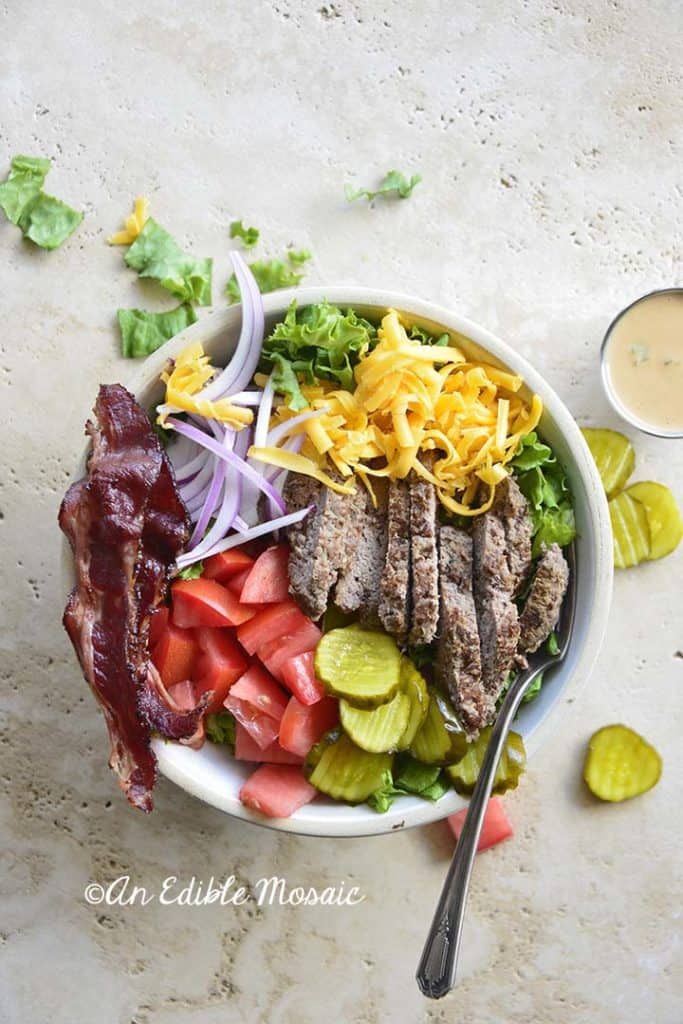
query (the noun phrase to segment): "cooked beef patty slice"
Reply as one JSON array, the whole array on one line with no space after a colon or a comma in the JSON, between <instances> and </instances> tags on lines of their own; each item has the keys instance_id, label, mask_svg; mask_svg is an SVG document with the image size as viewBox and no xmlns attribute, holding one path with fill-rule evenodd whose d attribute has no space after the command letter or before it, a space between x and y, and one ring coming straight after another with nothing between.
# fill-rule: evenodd
<instances>
[{"instance_id":1,"label":"cooked beef patty slice","mask_svg":"<svg viewBox=\"0 0 683 1024\"><path fill-rule=\"evenodd\" d=\"M410 520L410 544L412 609L409 642L414 645L427 644L433 640L437 632L439 608L438 579L438 558L436 534L436 494L433 485L412 473L409 482Z\"/></svg>"},{"instance_id":2,"label":"cooked beef patty slice","mask_svg":"<svg viewBox=\"0 0 683 1024\"><path fill-rule=\"evenodd\" d=\"M386 489L381 480L375 490L378 506L374 507L367 489L358 481L354 495L343 496L341 510L344 520L344 533L348 556L345 566L341 567L334 595L334 602L340 610L348 614L358 612L360 620L364 625L378 626L380 622L378 611L380 600L380 585L387 547L387 524Z\"/></svg>"},{"instance_id":3,"label":"cooked beef patty slice","mask_svg":"<svg viewBox=\"0 0 683 1024\"><path fill-rule=\"evenodd\" d=\"M497 485L494 502L491 511L495 515L502 521L505 533L506 547L505 551L514 594L518 594L523 587L531 569L532 561L532 524L528 501L512 476L508 476Z\"/></svg>"},{"instance_id":4,"label":"cooked beef patty slice","mask_svg":"<svg viewBox=\"0 0 683 1024\"><path fill-rule=\"evenodd\" d=\"M517 609L512 599L513 583L505 553L506 543L504 527L497 515L488 512L475 518L473 529L474 556L473 561L474 596L477 613L480 640L483 686L495 704L510 669L517 649L520 631Z\"/></svg>"},{"instance_id":5,"label":"cooked beef patty slice","mask_svg":"<svg viewBox=\"0 0 683 1024\"><path fill-rule=\"evenodd\" d=\"M563 600L567 589L569 578L569 568L560 548L557 544L552 544L544 553L539 560L531 587L520 618L520 650L526 653L531 653L537 650L557 624Z\"/></svg>"},{"instance_id":6,"label":"cooked beef patty slice","mask_svg":"<svg viewBox=\"0 0 683 1024\"><path fill-rule=\"evenodd\" d=\"M341 513L341 496L310 478L290 473L284 491L284 498L291 512L315 503L315 508L306 518L288 529L287 536L290 546L289 567L290 591L304 611L314 619L320 618L327 606L329 593L338 576L340 567L346 564L348 549L347 525Z\"/></svg>"},{"instance_id":7,"label":"cooked beef patty slice","mask_svg":"<svg viewBox=\"0 0 683 1024\"><path fill-rule=\"evenodd\" d=\"M391 481L388 488L387 521L387 542L386 555L380 585L379 617L383 627L390 634L401 640L405 638L409 627L410 597L410 510L408 486L404 481Z\"/></svg>"}]
</instances>

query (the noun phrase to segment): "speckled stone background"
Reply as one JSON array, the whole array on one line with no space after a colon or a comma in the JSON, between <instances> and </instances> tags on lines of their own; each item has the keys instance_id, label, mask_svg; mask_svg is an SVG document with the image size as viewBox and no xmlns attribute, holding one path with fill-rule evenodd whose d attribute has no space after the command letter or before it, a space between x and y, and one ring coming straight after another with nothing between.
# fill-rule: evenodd
<instances>
[{"instance_id":1,"label":"speckled stone background","mask_svg":"<svg viewBox=\"0 0 683 1024\"><path fill-rule=\"evenodd\" d=\"M583 699L562 708L555 737L535 758L521 788L506 798L516 839L478 859L471 896L461 984L445 1002L430 1004L419 995L412 976L452 845L445 823L378 839L340 842L292 838L230 820L161 781L154 815L147 819L127 807L107 770L104 726L60 628L58 503L82 443L82 427L99 381L126 380L134 367L119 358L114 316L117 306L170 307L156 285L142 285L104 241L141 191L151 196L153 214L196 254L216 257L215 303L228 273L228 222L238 216L261 227L265 253L278 256L289 242L314 250L309 282L359 282L411 292L449 305L501 334L544 371L581 423L617 425L597 383L597 346L613 313L642 292L681 281L682 11L679 0L485 0L481 2L203 2L0 2L0 172L16 152L45 154L54 162L47 189L86 211L82 228L55 254L29 248L12 225L0 222L2 648L0 1016L1 1024L137 1024L446 1022L554 1024L679 1024L683 1017L680 752L683 553L617 577L609 635ZM234 874L247 885L276 871L291 885L357 884L368 897L359 907L91 907L83 899L85 884L124 875L156 892L163 878ZM580 783L581 756L591 731L617 719L639 728L663 753L666 772L656 790L629 805L601 806L589 800ZM421 171L425 179L408 202L348 206L343 183L374 184L389 167ZM682 444L637 436L638 477L665 480L682 498Z\"/></svg>"}]
</instances>

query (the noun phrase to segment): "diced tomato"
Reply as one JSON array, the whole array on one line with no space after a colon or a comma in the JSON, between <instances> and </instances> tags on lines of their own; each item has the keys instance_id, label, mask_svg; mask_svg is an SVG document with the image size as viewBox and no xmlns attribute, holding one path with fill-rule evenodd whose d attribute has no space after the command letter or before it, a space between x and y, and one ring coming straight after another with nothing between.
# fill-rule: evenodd
<instances>
[{"instance_id":1,"label":"diced tomato","mask_svg":"<svg viewBox=\"0 0 683 1024\"><path fill-rule=\"evenodd\" d=\"M325 686L315 677L314 660L315 656L314 651L307 651L289 658L280 666L279 675L283 682L297 699L303 704L312 705L321 700L326 694Z\"/></svg>"},{"instance_id":2,"label":"diced tomato","mask_svg":"<svg viewBox=\"0 0 683 1024\"><path fill-rule=\"evenodd\" d=\"M301 703L292 695L280 723L279 742L282 748L300 756L305 757L316 742L330 729L337 724L339 716L338 702L335 698L327 697L310 706Z\"/></svg>"},{"instance_id":3,"label":"diced tomato","mask_svg":"<svg viewBox=\"0 0 683 1024\"><path fill-rule=\"evenodd\" d=\"M193 688L193 684L188 680L168 686L167 691L169 695L182 710L190 710L194 709L198 701Z\"/></svg>"},{"instance_id":4,"label":"diced tomato","mask_svg":"<svg viewBox=\"0 0 683 1024\"><path fill-rule=\"evenodd\" d=\"M279 721L259 711L248 701L240 699L229 693L224 702L224 707L233 714L238 723L242 725L259 747L264 750L276 742L279 730Z\"/></svg>"},{"instance_id":5,"label":"diced tomato","mask_svg":"<svg viewBox=\"0 0 683 1024\"><path fill-rule=\"evenodd\" d=\"M289 599L257 611L250 620L240 625L237 631L237 637L242 646L251 654L255 654L258 648L284 635L290 635L296 632L305 622L309 621L293 600Z\"/></svg>"},{"instance_id":6,"label":"diced tomato","mask_svg":"<svg viewBox=\"0 0 683 1024\"><path fill-rule=\"evenodd\" d=\"M287 705L287 696L278 684L261 666L254 664L235 682L231 689L231 696L251 704L256 712L265 714L279 723Z\"/></svg>"},{"instance_id":7,"label":"diced tomato","mask_svg":"<svg viewBox=\"0 0 683 1024\"><path fill-rule=\"evenodd\" d=\"M236 574L252 567L255 560L245 551L241 548L233 548L208 558L204 563L203 576L208 579L213 579L222 583Z\"/></svg>"},{"instance_id":8,"label":"diced tomato","mask_svg":"<svg viewBox=\"0 0 683 1024\"><path fill-rule=\"evenodd\" d=\"M304 777L300 768L294 766L265 764L257 768L240 790L240 799L243 804L270 817L288 817L300 807L314 799L317 791Z\"/></svg>"},{"instance_id":9,"label":"diced tomato","mask_svg":"<svg viewBox=\"0 0 683 1024\"><path fill-rule=\"evenodd\" d=\"M255 610L246 605L242 605L228 589L215 581L209 579L199 578L191 580L180 580L172 583L172 620L175 625L182 628L235 626L245 622L254 616Z\"/></svg>"},{"instance_id":10,"label":"diced tomato","mask_svg":"<svg viewBox=\"0 0 683 1024\"><path fill-rule=\"evenodd\" d=\"M275 639L266 644L260 645L257 652L259 658L273 675L282 680L282 670L284 663L292 657L308 651L314 651L322 635L321 631L311 620L304 617L303 621L299 628Z\"/></svg>"},{"instance_id":11,"label":"diced tomato","mask_svg":"<svg viewBox=\"0 0 683 1024\"><path fill-rule=\"evenodd\" d=\"M249 575L252 570L248 568L239 572L226 581L226 585L235 595L239 599L241 599L241 595L244 584Z\"/></svg>"},{"instance_id":12,"label":"diced tomato","mask_svg":"<svg viewBox=\"0 0 683 1024\"><path fill-rule=\"evenodd\" d=\"M198 653L198 647L194 636L192 632L169 625L165 630L152 652L152 661L158 670L164 685L168 687L192 678L194 668Z\"/></svg>"},{"instance_id":13,"label":"diced tomato","mask_svg":"<svg viewBox=\"0 0 683 1024\"><path fill-rule=\"evenodd\" d=\"M227 629L204 627L195 631L201 653L197 660L193 677L197 699L205 692L210 690L214 692L214 696L208 708L209 712L219 711L232 685L249 667L240 647Z\"/></svg>"},{"instance_id":14,"label":"diced tomato","mask_svg":"<svg viewBox=\"0 0 683 1024\"><path fill-rule=\"evenodd\" d=\"M150 650L154 648L161 638L162 635L169 623L170 608L165 605L160 605L153 613L151 617L149 629L149 642Z\"/></svg>"},{"instance_id":15,"label":"diced tomato","mask_svg":"<svg viewBox=\"0 0 683 1024\"><path fill-rule=\"evenodd\" d=\"M256 560L245 583L241 596L241 600L248 603L272 603L286 600L289 596L288 565L289 552L287 545L276 545L266 549Z\"/></svg>"},{"instance_id":16,"label":"diced tomato","mask_svg":"<svg viewBox=\"0 0 683 1024\"><path fill-rule=\"evenodd\" d=\"M264 749L257 744L247 729L246 729L237 721L235 731L235 759L256 762L295 764L301 764L304 759L283 749L277 740Z\"/></svg>"},{"instance_id":17,"label":"diced tomato","mask_svg":"<svg viewBox=\"0 0 683 1024\"><path fill-rule=\"evenodd\" d=\"M483 825L477 850L482 851L512 836L513 828L503 808L501 801L493 796L489 801L485 814ZM448 822L457 840L461 834L467 812L466 808L447 818Z\"/></svg>"}]
</instances>

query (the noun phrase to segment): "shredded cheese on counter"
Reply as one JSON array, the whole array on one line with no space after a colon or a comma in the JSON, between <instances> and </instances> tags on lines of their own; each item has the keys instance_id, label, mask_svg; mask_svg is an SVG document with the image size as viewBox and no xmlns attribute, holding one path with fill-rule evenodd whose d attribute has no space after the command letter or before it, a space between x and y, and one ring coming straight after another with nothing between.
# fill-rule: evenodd
<instances>
[{"instance_id":1,"label":"shredded cheese on counter","mask_svg":"<svg viewBox=\"0 0 683 1024\"><path fill-rule=\"evenodd\" d=\"M491 506L496 486L507 474L506 464L514 456L522 437L538 426L543 404L536 394L528 404L518 395L523 379L491 365L470 362L458 348L425 345L409 337L393 309L383 318L377 346L360 361L355 370L356 391L331 390L333 385L301 386L310 408L322 414L299 424L293 433L305 432L307 439L300 455L252 447L249 454L260 461L321 479L323 467L332 465L343 479L356 474L371 492L371 477L405 478L412 470L433 483L441 501L450 512L474 517ZM282 404L273 419L273 425L292 418L294 414ZM481 483L488 487L487 500L478 500ZM349 486L332 481L326 484L341 492Z\"/></svg>"},{"instance_id":2,"label":"shredded cheese on counter","mask_svg":"<svg viewBox=\"0 0 683 1024\"><path fill-rule=\"evenodd\" d=\"M126 218L124 229L114 234L107 239L108 244L113 245L130 245L137 238L149 217L149 200L145 197L138 197L134 202L133 213Z\"/></svg>"},{"instance_id":3,"label":"shredded cheese on counter","mask_svg":"<svg viewBox=\"0 0 683 1024\"><path fill-rule=\"evenodd\" d=\"M215 401L204 400L197 394L214 375L215 369L211 365L209 357L205 355L201 341L188 346L175 358L170 369L161 373L161 379L166 385L166 394L165 403L157 407L157 422L164 427L168 416L181 411L215 419L239 430L253 421L253 413L251 409L233 406L228 398Z\"/></svg>"}]
</instances>

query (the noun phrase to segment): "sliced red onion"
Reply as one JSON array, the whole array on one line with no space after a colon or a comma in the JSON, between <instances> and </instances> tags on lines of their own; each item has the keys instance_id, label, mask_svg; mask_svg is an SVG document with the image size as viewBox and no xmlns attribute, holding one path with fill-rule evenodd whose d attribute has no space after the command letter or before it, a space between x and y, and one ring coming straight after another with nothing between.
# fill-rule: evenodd
<instances>
[{"instance_id":1,"label":"sliced red onion","mask_svg":"<svg viewBox=\"0 0 683 1024\"><path fill-rule=\"evenodd\" d=\"M212 477L214 468L213 460L207 459L204 465L198 473L189 481L179 486L179 490L182 498L186 502L202 492L208 485Z\"/></svg>"},{"instance_id":2,"label":"sliced red onion","mask_svg":"<svg viewBox=\"0 0 683 1024\"><path fill-rule=\"evenodd\" d=\"M285 512L286 506L278 492L255 470L248 463L233 452L226 450L219 441L193 426L175 418L170 418L167 423L179 433L195 441L200 445L206 448L219 458L224 460L248 480L252 482L270 498L274 501L280 511Z\"/></svg>"},{"instance_id":3,"label":"sliced red onion","mask_svg":"<svg viewBox=\"0 0 683 1024\"><path fill-rule=\"evenodd\" d=\"M287 451L297 454L299 453L306 439L304 434L298 434L291 438L286 442L280 446L280 450ZM276 479L283 474L287 475L289 471L281 467L276 467L266 466L265 478L271 483L275 483Z\"/></svg>"},{"instance_id":4,"label":"sliced red onion","mask_svg":"<svg viewBox=\"0 0 683 1024\"><path fill-rule=\"evenodd\" d=\"M202 448L196 455L187 462L180 466L176 470L176 480L179 485L187 483L196 476L199 471L203 468L207 461L212 456Z\"/></svg>"},{"instance_id":5,"label":"sliced red onion","mask_svg":"<svg viewBox=\"0 0 683 1024\"><path fill-rule=\"evenodd\" d=\"M211 516L218 504L219 498L224 487L226 476L226 462L219 460L214 463L213 476L203 505L188 546L190 550L194 549L200 542L207 528ZM222 442L226 451L232 451L236 433L232 430L226 430Z\"/></svg>"},{"instance_id":6,"label":"sliced red onion","mask_svg":"<svg viewBox=\"0 0 683 1024\"><path fill-rule=\"evenodd\" d=\"M302 520L315 507L311 506L283 516L265 523L261 523L249 529L243 533L236 533L217 542L208 550L203 553L202 557L206 558L242 544L256 538L286 527ZM182 568L196 560L197 549L190 554L182 555L178 558L178 565Z\"/></svg>"},{"instance_id":7,"label":"sliced red onion","mask_svg":"<svg viewBox=\"0 0 683 1024\"><path fill-rule=\"evenodd\" d=\"M233 405L247 406L251 406L255 407L260 405L263 393L261 390L249 390L236 393L229 396L229 400Z\"/></svg>"},{"instance_id":8,"label":"sliced red onion","mask_svg":"<svg viewBox=\"0 0 683 1024\"><path fill-rule=\"evenodd\" d=\"M255 446L260 447L274 447L278 445L280 441L303 423L311 419L319 417L326 413L330 410L326 407L318 410L310 410L287 420L273 428L267 435L263 445L257 445L255 441Z\"/></svg>"},{"instance_id":9,"label":"sliced red onion","mask_svg":"<svg viewBox=\"0 0 683 1024\"><path fill-rule=\"evenodd\" d=\"M262 397L254 428L254 436L253 443L255 447L263 447L267 442L268 431L274 396L272 374L268 379L262 393Z\"/></svg>"}]
</instances>

